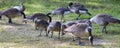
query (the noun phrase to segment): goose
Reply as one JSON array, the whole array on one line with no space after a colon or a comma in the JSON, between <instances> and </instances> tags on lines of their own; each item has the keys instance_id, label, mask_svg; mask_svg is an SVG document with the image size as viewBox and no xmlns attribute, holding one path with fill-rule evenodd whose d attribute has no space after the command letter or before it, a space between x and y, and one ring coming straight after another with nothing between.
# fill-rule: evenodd
<instances>
[{"instance_id":1,"label":"goose","mask_svg":"<svg viewBox=\"0 0 120 48\"><path fill-rule=\"evenodd\" d=\"M102 13L100 14L98 14L90 19L91 22L94 22L100 26L102 26L102 31L103 33L107 33L106 28L106 26L110 23L120 23L120 20L115 18L110 15Z\"/></svg>"},{"instance_id":2,"label":"goose","mask_svg":"<svg viewBox=\"0 0 120 48\"><path fill-rule=\"evenodd\" d=\"M93 36L91 32L92 31L92 27L90 26L86 23L78 23L73 25L69 27L68 26L65 30L64 28L64 33L72 33L74 37L78 38L78 44L81 45L82 45L81 41L80 40L81 37L88 37L88 38L92 46L93 44Z\"/></svg>"},{"instance_id":3,"label":"goose","mask_svg":"<svg viewBox=\"0 0 120 48\"><path fill-rule=\"evenodd\" d=\"M70 10L67 8L59 7L61 8L57 8L57 9L53 11L48 13L47 15L60 15L61 17L61 22L60 20L61 24L64 20L64 15L70 13Z\"/></svg>"},{"instance_id":4,"label":"goose","mask_svg":"<svg viewBox=\"0 0 120 48\"><path fill-rule=\"evenodd\" d=\"M59 32L58 36L59 34L58 38L60 38L60 34L61 26L61 23L58 21L54 22L51 22L48 27L47 31L48 33L51 32L52 34L51 35L51 39L53 35L53 31L58 31Z\"/></svg>"},{"instance_id":5,"label":"goose","mask_svg":"<svg viewBox=\"0 0 120 48\"><path fill-rule=\"evenodd\" d=\"M44 29L46 33L46 37L47 35L48 37L47 28L49 24L47 21L36 18L35 19L34 24L35 22L35 28L36 30L40 29L41 33L40 31L40 35L38 35L38 37L42 35L41 34L43 31Z\"/></svg>"},{"instance_id":6,"label":"goose","mask_svg":"<svg viewBox=\"0 0 120 48\"><path fill-rule=\"evenodd\" d=\"M78 20L81 15L83 14L87 14L91 16L91 13L88 12L88 8L87 10L86 8L83 4L70 2L68 7L71 12L78 14L78 17L76 19Z\"/></svg>"},{"instance_id":7,"label":"goose","mask_svg":"<svg viewBox=\"0 0 120 48\"><path fill-rule=\"evenodd\" d=\"M12 18L17 18L15 17L23 16L24 19L26 17L24 15L22 11L21 13L18 9L14 8L9 8L7 9L2 11L0 15L2 16L6 16L8 19L8 23L12 23Z\"/></svg>"}]
</instances>

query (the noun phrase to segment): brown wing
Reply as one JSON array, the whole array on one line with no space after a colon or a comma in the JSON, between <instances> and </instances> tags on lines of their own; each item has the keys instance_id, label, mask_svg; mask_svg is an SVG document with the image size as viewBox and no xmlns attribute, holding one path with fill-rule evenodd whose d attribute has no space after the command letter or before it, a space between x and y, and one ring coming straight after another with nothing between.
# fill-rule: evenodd
<instances>
[{"instance_id":1,"label":"brown wing","mask_svg":"<svg viewBox=\"0 0 120 48\"><path fill-rule=\"evenodd\" d=\"M83 4L77 3L72 3L74 4L70 6L72 10L73 9L77 9L75 10L84 9L86 8Z\"/></svg>"},{"instance_id":2,"label":"brown wing","mask_svg":"<svg viewBox=\"0 0 120 48\"><path fill-rule=\"evenodd\" d=\"M98 16L100 19L101 17L103 21L113 23L120 23L120 20L117 19L112 17L111 15L103 14L99 14Z\"/></svg>"},{"instance_id":3,"label":"brown wing","mask_svg":"<svg viewBox=\"0 0 120 48\"><path fill-rule=\"evenodd\" d=\"M19 11L18 10L14 8L9 8L11 9L8 9L2 12L2 15L8 15L17 14Z\"/></svg>"},{"instance_id":4,"label":"brown wing","mask_svg":"<svg viewBox=\"0 0 120 48\"><path fill-rule=\"evenodd\" d=\"M76 24L75 24L69 27L64 30L66 32L71 32L71 33L84 31L86 27L87 27L85 23L78 23Z\"/></svg>"}]
</instances>

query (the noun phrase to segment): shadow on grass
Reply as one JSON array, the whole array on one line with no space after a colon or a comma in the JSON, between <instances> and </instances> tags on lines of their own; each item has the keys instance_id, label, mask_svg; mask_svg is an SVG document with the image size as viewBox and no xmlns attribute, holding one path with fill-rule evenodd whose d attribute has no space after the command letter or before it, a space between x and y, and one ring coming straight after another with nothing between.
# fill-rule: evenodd
<instances>
[{"instance_id":1,"label":"shadow on grass","mask_svg":"<svg viewBox=\"0 0 120 48\"><path fill-rule=\"evenodd\" d=\"M102 45L97 44L99 45L93 45L92 47L100 48L98 47L103 48L105 47Z\"/></svg>"},{"instance_id":2,"label":"shadow on grass","mask_svg":"<svg viewBox=\"0 0 120 48\"><path fill-rule=\"evenodd\" d=\"M119 35L120 33L119 31L118 31L112 30L114 31L109 31L108 34L113 35Z\"/></svg>"},{"instance_id":3,"label":"shadow on grass","mask_svg":"<svg viewBox=\"0 0 120 48\"><path fill-rule=\"evenodd\" d=\"M59 39L57 39L57 36L53 36L56 38L50 38L55 40L53 41L60 41L60 43L69 43L69 45L76 46L80 46L78 44L78 40L72 41L72 37L62 37ZM95 43L94 45L94 42L93 43L93 46L91 45L87 37L85 38L81 38L81 42L85 44L84 46L89 46L96 47L103 47L105 46L101 45L101 43ZM96 36L94 39L93 42L94 41L98 41L103 39L99 36L100 37Z\"/></svg>"},{"instance_id":4,"label":"shadow on grass","mask_svg":"<svg viewBox=\"0 0 120 48\"><path fill-rule=\"evenodd\" d=\"M0 23L0 25L6 25L17 26L26 26L28 24L23 24L15 23L9 24L11 23Z\"/></svg>"}]
</instances>

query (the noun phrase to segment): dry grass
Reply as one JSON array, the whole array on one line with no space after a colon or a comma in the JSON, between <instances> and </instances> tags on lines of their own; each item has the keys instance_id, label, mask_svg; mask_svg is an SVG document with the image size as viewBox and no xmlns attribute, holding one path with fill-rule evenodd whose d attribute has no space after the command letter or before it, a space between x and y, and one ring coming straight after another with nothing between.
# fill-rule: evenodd
<instances>
[{"instance_id":1,"label":"dry grass","mask_svg":"<svg viewBox=\"0 0 120 48\"><path fill-rule=\"evenodd\" d=\"M114 41L114 39L112 39L112 36L109 34L108 35L103 34L103 35L98 36L98 35L94 35L95 37L94 37L94 46L91 46L88 41L88 39L87 38L83 38L82 42L84 42L85 43L85 46L79 46L79 45L78 46L76 41L75 42L71 41L72 37L70 34L67 34L67 35L61 37L61 39L57 39L57 34L59 34L56 32L55 35L53 36L53 38L50 38L45 36L45 33L43 33L41 37L37 37L37 35L39 35L39 32L40 32L39 30L35 30L34 25L32 22L29 22L29 23L25 24L21 22L22 21L22 19L19 20L16 20L16 19L19 19L17 18L12 21L15 22L14 24L9 24L9 23L7 23L7 19L6 18L3 18L3 20L1 20L0 24L1 28L0 28L0 48L10 48L11 47L11 48L78 48L81 47L82 48L84 47L84 48L96 48L96 47L100 47L100 48L119 47L119 45L118 46L116 42L119 42L119 40L116 40ZM115 35L113 35L113 37L115 37ZM116 36L117 37L120 35ZM114 38L117 39L117 38ZM21 21L20 21L21 20Z\"/></svg>"},{"instance_id":2,"label":"dry grass","mask_svg":"<svg viewBox=\"0 0 120 48\"><path fill-rule=\"evenodd\" d=\"M11 24L7 23L7 18L3 17L2 21L1 19L0 22L0 48L120 48L120 30L119 32L120 25L118 24L110 24L107 28L108 34L103 34L100 29L100 27L99 27L95 24L93 24L93 31L92 31L94 38L94 44L92 47L89 43L87 38L83 38L82 41L83 42L85 43L85 46L81 46L77 45L77 41L73 42L72 40L71 42L72 36L69 34L68 34L64 36L61 37L61 39L57 39L58 35L57 31L54 36L52 37L54 38L45 37L45 33L43 33L41 37L37 37L37 34L38 36L40 32L39 30L35 30L34 24L31 22L30 22L27 24L22 23L22 17L16 18L13 20L14 24ZM79 0L81 1L77 0L73 1L74 0L63 0L65 1L57 0L50 0L52 1L44 0L46 1L40 0L29 0L31 1L24 0L20 0L18 1L16 0L6 0L4 3L0 2L0 10L5 9L13 5L15 5L19 3L19 1L20 1L24 1L25 3L25 5L27 9L25 11L26 15L28 15L32 14L36 12L40 12L47 13L59 7L60 6L65 7L68 3L69 2L78 2L78 1L83 3L88 7L90 12L91 12L93 16L99 13L105 13L113 15L117 18L117 16L119 20L120 18L119 13L120 9L116 9L120 7L118 3L117 5L118 2L114 2L117 0L112 1L114 0L103 0L105 1L97 0L99 1L92 0L86 1L88 0ZM67 20L66 22L70 20L73 20L78 15L74 14L69 14L65 16L65 20ZM82 19L87 18L89 18L89 16L87 15L82 15L81 17ZM53 18L54 21L59 20L59 17L57 17L53 16L54 20ZM95 9L91 7L91 6L95 6L96 7ZM15 2L16 3L11 3L13 1L17 1ZM102 8L100 7L98 6L102 6ZM112 6L113 8L110 7ZM108 3L105 3L106 2ZM61 4L62 3L64 4ZM52 5L54 6L51 6Z\"/></svg>"}]
</instances>

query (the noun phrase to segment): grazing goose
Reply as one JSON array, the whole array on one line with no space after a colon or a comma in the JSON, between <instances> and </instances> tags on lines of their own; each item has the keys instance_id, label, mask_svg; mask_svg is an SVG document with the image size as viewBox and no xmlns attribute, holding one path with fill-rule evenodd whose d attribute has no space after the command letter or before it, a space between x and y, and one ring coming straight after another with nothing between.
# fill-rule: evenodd
<instances>
[{"instance_id":1,"label":"grazing goose","mask_svg":"<svg viewBox=\"0 0 120 48\"><path fill-rule=\"evenodd\" d=\"M47 29L47 28L49 24L47 21L36 18L35 19L34 23L35 21L35 28L36 30L40 29L41 33L40 31L40 35L37 36L41 36L41 34L43 31L44 29L46 32L46 36L48 36Z\"/></svg>"},{"instance_id":2,"label":"grazing goose","mask_svg":"<svg viewBox=\"0 0 120 48\"><path fill-rule=\"evenodd\" d=\"M97 15L91 18L90 20L91 22L95 22L97 24L104 27L102 27L102 32L108 33L106 31L106 26L110 23L120 23L120 20L117 19L112 17L111 15L105 14L97 14Z\"/></svg>"},{"instance_id":3,"label":"grazing goose","mask_svg":"<svg viewBox=\"0 0 120 48\"><path fill-rule=\"evenodd\" d=\"M47 14L48 15L60 15L61 17L61 24L64 20L64 14L70 13L70 10L67 8L57 8L57 9Z\"/></svg>"},{"instance_id":4,"label":"grazing goose","mask_svg":"<svg viewBox=\"0 0 120 48\"><path fill-rule=\"evenodd\" d=\"M12 18L18 17L23 15L23 18L25 18L24 14L17 9L15 8L11 8L7 9L3 11L2 12L0 15L2 16L6 16L8 19L8 23L12 23Z\"/></svg>"},{"instance_id":5,"label":"grazing goose","mask_svg":"<svg viewBox=\"0 0 120 48\"><path fill-rule=\"evenodd\" d=\"M50 32L52 33L51 36L52 39L53 33L53 31L58 31L58 33L59 31L58 36L59 34L58 39L60 38L61 31L60 33L61 29L61 24L59 21L55 21L57 22L53 22L49 23L49 25L47 31L49 35L49 31ZM63 27L62 30L65 28L66 28L63 24L62 27Z\"/></svg>"},{"instance_id":6,"label":"grazing goose","mask_svg":"<svg viewBox=\"0 0 120 48\"><path fill-rule=\"evenodd\" d=\"M74 37L78 38L78 44L81 45L82 45L81 41L80 40L81 37L89 37L89 42L90 40L91 45L93 45L93 37L91 32L92 28L92 27L88 25L90 24L85 23L78 23L73 25L69 27L68 26L65 30L64 28L64 33L71 33L75 36ZM74 38L73 37L73 39L74 39Z\"/></svg>"},{"instance_id":7,"label":"grazing goose","mask_svg":"<svg viewBox=\"0 0 120 48\"><path fill-rule=\"evenodd\" d=\"M85 14L86 13L91 16L92 15L88 12L88 8L87 10L86 8L83 4L70 2L68 8L69 8L71 12L78 14L80 15L76 18L78 20L81 14Z\"/></svg>"}]
</instances>

